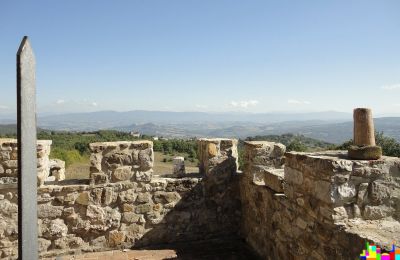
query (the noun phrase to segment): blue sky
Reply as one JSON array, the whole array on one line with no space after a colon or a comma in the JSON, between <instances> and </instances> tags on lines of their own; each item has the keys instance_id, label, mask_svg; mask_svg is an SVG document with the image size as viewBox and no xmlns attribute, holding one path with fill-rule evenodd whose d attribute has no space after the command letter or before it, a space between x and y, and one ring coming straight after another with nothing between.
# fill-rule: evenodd
<instances>
[{"instance_id":1,"label":"blue sky","mask_svg":"<svg viewBox=\"0 0 400 260\"><path fill-rule=\"evenodd\" d=\"M35 51L37 62L37 99L39 111L43 113L109 110L125 111L138 109L184 111L237 111L260 112L283 111L318 111L333 110L349 112L355 107L372 107L376 113L400 113L400 1L310 1L279 1L191 0L127 1L71 0L27 1L1 0L0 8L0 113L12 113L15 108L15 53L23 36L28 35Z\"/></svg>"}]
</instances>

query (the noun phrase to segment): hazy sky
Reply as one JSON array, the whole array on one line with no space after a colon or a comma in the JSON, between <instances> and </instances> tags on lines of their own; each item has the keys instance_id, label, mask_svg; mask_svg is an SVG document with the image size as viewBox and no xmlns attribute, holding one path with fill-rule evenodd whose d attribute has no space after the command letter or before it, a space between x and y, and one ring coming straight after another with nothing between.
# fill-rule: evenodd
<instances>
[{"instance_id":1,"label":"hazy sky","mask_svg":"<svg viewBox=\"0 0 400 260\"><path fill-rule=\"evenodd\" d=\"M351 1L302 1L170 0L128 0L124 1L74 0L24 1L0 0L0 113L12 113L15 107L15 54L23 36L28 35L35 51L37 62L37 96L39 112L57 112L118 110L231 111L268 112L275 111L316 111L333 110L351 112L352 108L361 106L372 107L376 113L400 113L400 1Z\"/></svg>"}]
</instances>

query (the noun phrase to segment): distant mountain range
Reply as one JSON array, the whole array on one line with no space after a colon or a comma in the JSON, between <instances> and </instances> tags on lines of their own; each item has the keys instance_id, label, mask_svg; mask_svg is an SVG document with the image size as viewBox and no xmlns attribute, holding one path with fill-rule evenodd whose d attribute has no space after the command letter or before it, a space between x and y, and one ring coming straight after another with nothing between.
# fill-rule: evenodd
<instances>
[{"instance_id":1,"label":"distant mountain range","mask_svg":"<svg viewBox=\"0 0 400 260\"><path fill-rule=\"evenodd\" d=\"M69 126L84 127L96 129L105 125L112 126L125 125L131 123L143 124L146 123L172 123L215 122L219 123L228 122L241 122L270 123L296 120L300 121L311 120L324 120L328 121L335 120L351 120L351 114L347 113L331 111L307 113L286 113L282 112L268 113L225 112L221 113L191 112L146 111L144 110L136 110L134 111L119 112L113 111L103 111L83 113L71 113L67 114L39 116L39 125L54 127L58 124ZM9 121L11 120L0 117L0 123L13 123Z\"/></svg>"},{"instance_id":2,"label":"distant mountain range","mask_svg":"<svg viewBox=\"0 0 400 260\"><path fill-rule=\"evenodd\" d=\"M351 114L331 111L314 113L265 113L261 114L245 113L219 113L185 112L140 111L117 112L113 111L99 111L101 112L54 115L38 117L38 125L43 129L73 131L92 131L102 129L111 129L125 131L138 131L144 134L178 138L191 137L230 137L243 138L258 135L282 134L289 133L298 134L332 143L340 143L352 138L352 130L353 126ZM385 135L393 137L400 141L400 117L382 117L374 119L376 131L383 131ZM0 123L10 123L10 120L0 120ZM3 127L10 130L10 125Z\"/></svg>"},{"instance_id":3,"label":"distant mountain range","mask_svg":"<svg viewBox=\"0 0 400 260\"><path fill-rule=\"evenodd\" d=\"M225 113L184 112L147 111L138 110L136 111L121 112L109 111L104 111L88 113L83 113L67 114L39 117L38 121L40 126L44 128L70 130L89 130L104 129L133 124L145 124L149 123L160 124L173 124L214 123L221 124L242 122L259 123L266 124L296 120L297 121L315 120L334 121L346 121L351 120L351 114L338 112L298 113L241 113L237 112Z\"/></svg>"},{"instance_id":4,"label":"distant mountain range","mask_svg":"<svg viewBox=\"0 0 400 260\"><path fill-rule=\"evenodd\" d=\"M171 124L155 124L151 123L145 124L135 124L123 127L118 127L113 129L124 131L138 131L142 133L159 136L176 137L226 137L245 138L250 136L263 135L270 135L275 134L279 135L289 133L297 134L331 143L339 144L352 138L353 130L353 121L340 122L318 121L289 121L285 122L266 124L242 123L238 123L230 125L206 124L181 124L177 125ZM394 137L400 143L400 117L390 117L386 118L374 118L376 131L383 131L386 136Z\"/></svg>"}]
</instances>

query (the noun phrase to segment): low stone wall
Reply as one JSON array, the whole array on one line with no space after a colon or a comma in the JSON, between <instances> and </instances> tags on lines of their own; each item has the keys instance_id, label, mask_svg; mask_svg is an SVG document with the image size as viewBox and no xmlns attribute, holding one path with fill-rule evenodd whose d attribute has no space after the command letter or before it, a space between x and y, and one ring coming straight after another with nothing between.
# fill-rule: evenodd
<instances>
[{"instance_id":1,"label":"low stone wall","mask_svg":"<svg viewBox=\"0 0 400 260\"><path fill-rule=\"evenodd\" d=\"M392 242L400 240L399 206L400 190L400 159L386 157L376 161L363 161L347 160L347 152L297 153L286 153L284 170L270 167L275 160L281 161L282 153L274 154L276 144L264 143L269 149L262 150L259 143L250 142L245 145L246 153L255 155L246 166L244 176L241 182L242 214L242 234L253 248L266 259L353 259L358 258L367 240L389 249ZM264 159L269 157L272 162Z\"/></svg>"},{"instance_id":2,"label":"low stone wall","mask_svg":"<svg viewBox=\"0 0 400 260\"><path fill-rule=\"evenodd\" d=\"M0 139L0 184L6 184L17 183L18 169L18 145L16 139ZM49 157L52 140L38 140L37 145L37 162L38 184L43 184L49 175L50 171L50 162Z\"/></svg>"},{"instance_id":3,"label":"low stone wall","mask_svg":"<svg viewBox=\"0 0 400 260\"><path fill-rule=\"evenodd\" d=\"M46 185L38 188L39 248L41 256L56 255L86 251L103 251L108 249L136 247L181 241L199 240L234 236L238 234L240 214L240 202L236 172L237 166L237 157L233 157L230 151L237 149L233 142L230 146L219 147L216 154L202 160L216 160L224 164L225 171L210 173L206 176L196 176L181 178L152 178L152 142L127 142L92 144L92 169L93 181L89 184L74 184ZM8 186L0 190L0 257L5 258L16 258L17 250L17 188ZM212 175L222 173L218 178ZM201 140L201 144L211 140Z\"/></svg>"},{"instance_id":4,"label":"low stone wall","mask_svg":"<svg viewBox=\"0 0 400 260\"><path fill-rule=\"evenodd\" d=\"M95 183L103 183L125 181L129 180L136 181L150 181L152 177L154 157L153 150L153 143L150 141L123 141L120 142L93 143L89 145L91 152L90 163L91 161L90 173L91 177Z\"/></svg>"}]
</instances>

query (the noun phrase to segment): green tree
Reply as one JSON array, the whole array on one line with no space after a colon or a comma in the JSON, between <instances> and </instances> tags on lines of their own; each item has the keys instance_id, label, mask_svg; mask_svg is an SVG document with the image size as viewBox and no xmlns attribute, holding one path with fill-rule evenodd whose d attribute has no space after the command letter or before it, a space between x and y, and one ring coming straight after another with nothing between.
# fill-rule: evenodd
<instances>
[{"instance_id":1,"label":"green tree","mask_svg":"<svg viewBox=\"0 0 400 260\"><path fill-rule=\"evenodd\" d=\"M391 156L400 157L400 143L396 141L396 139L390 137L384 136L384 133L382 132L376 132L375 135L376 143L377 145L382 147L382 153L387 156Z\"/></svg>"},{"instance_id":2,"label":"green tree","mask_svg":"<svg viewBox=\"0 0 400 260\"><path fill-rule=\"evenodd\" d=\"M388 156L400 157L400 143L396 141L396 139L389 137L385 136L383 132L375 132L375 137L376 145L381 146L383 155ZM352 144L353 146L353 141L351 138L350 140L345 142L342 144L338 146L334 147L334 149L339 150L347 150Z\"/></svg>"},{"instance_id":3,"label":"green tree","mask_svg":"<svg viewBox=\"0 0 400 260\"><path fill-rule=\"evenodd\" d=\"M307 151L307 146L305 145L300 141L296 139L292 141L288 144L287 149L287 151L294 151L303 152Z\"/></svg>"}]
</instances>

